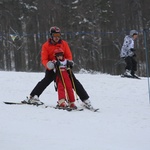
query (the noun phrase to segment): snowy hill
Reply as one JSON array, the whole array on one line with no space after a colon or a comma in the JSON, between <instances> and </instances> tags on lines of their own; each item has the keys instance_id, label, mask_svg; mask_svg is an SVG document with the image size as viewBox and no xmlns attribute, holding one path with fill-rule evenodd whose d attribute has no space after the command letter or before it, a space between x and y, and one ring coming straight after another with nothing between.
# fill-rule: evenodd
<instances>
[{"instance_id":1,"label":"snowy hill","mask_svg":"<svg viewBox=\"0 0 150 150\"><path fill-rule=\"evenodd\" d=\"M44 73L7 72L0 71L0 83L1 87L0 94L1 99L0 102L0 149L3 150L150 150L150 105L148 97L147 78L142 78L142 80L121 78L119 76L115 76L100 74L76 74L76 76L82 83L89 94L93 106L100 108L100 112L95 113L88 110L85 110L81 112L69 112L61 110L57 110L50 108L45 108L33 106L15 106L5 105L2 101L10 101L19 102L29 95L34 86L44 77ZM40 98L40 99L48 105L56 105L57 97L57 93L55 92L53 82L43 93ZM81 104L81 102L77 102L77 106Z\"/></svg>"}]
</instances>

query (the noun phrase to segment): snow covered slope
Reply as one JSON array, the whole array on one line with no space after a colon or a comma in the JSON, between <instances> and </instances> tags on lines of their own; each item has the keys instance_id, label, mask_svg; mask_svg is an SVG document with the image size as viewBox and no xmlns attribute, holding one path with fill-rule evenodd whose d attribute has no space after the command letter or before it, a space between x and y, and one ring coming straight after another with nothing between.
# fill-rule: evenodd
<instances>
[{"instance_id":1,"label":"snow covered slope","mask_svg":"<svg viewBox=\"0 0 150 150\"><path fill-rule=\"evenodd\" d=\"M88 110L85 110L81 112L69 112L61 110L57 110L50 108L45 108L33 106L25 106L5 105L2 101L10 101L19 102L29 95L34 86L44 77L44 73L7 72L0 71L0 84L1 88L0 93L0 149L3 150L150 150L150 105L148 97L147 78L142 78L142 80L122 78L115 76L100 74L76 74L76 76L84 86L89 94L93 106L100 108L100 111L95 113ZM55 92L53 82L43 93L40 98L45 104L55 106L57 99L57 93ZM75 104L80 105L80 101Z\"/></svg>"}]
</instances>

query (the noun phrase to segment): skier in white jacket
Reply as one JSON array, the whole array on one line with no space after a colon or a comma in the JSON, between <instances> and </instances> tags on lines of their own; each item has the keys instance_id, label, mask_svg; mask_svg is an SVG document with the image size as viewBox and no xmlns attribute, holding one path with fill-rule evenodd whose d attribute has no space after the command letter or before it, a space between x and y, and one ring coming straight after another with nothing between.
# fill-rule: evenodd
<instances>
[{"instance_id":1,"label":"skier in white jacket","mask_svg":"<svg viewBox=\"0 0 150 150\"><path fill-rule=\"evenodd\" d=\"M137 40L138 34L139 33L135 30L131 30L130 33L130 35L126 35L124 39L123 45L121 49L120 57L124 59L126 63L125 71L124 75L126 76L137 77L135 74L135 72L137 69L137 63L135 59L136 56L134 46L134 42L136 38Z\"/></svg>"}]
</instances>

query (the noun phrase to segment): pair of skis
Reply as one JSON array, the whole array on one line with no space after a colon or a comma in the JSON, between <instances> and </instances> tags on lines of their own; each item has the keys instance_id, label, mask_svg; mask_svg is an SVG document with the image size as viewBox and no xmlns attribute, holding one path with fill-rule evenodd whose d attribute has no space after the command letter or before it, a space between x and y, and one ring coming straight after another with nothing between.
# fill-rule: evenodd
<instances>
[{"instance_id":1,"label":"pair of skis","mask_svg":"<svg viewBox=\"0 0 150 150\"><path fill-rule=\"evenodd\" d=\"M124 78L125 78L138 79L142 79L140 77L136 76L132 76L121 74L121 77Z\"/></svg>"},{"instance_id":2,"label":"pair of skis","mask_svg":"<svg viewBox=\"0 0 150 150\"><path fill-rule=\"evenodd\" d=\"M77 109L73 109L69 107L62 108L57 106L51 106L43 104L41 105L37 105L29 103L15 102L4 102L5 104L12 105L31 105L39 107L39 106L43 106L45 108L52 108L61 110L72 111L83 111L84 109L85 108L91 111L96 112L100 110L98 108L94 109L96 108L89 108L84 106L84 108L81 108L77 107Z\"/></svg>"}]
</instances>

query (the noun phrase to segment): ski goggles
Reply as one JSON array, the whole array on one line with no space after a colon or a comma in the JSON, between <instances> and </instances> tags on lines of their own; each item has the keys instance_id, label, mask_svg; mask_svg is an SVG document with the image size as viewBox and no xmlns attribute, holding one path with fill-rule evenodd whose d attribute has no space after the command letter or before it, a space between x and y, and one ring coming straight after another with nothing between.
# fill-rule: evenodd
<instances>
[{"instance_id":1,"label":"ski goggles","mask_svg":"<svg viewBox=\"0 0 150 150\"><path fill-rule=\"evenodd\" d=\"M61 34L59 33L54 33L53 32L52 37L56 37L60 38L61 36Z\"/></svg>"}]
</instances>

